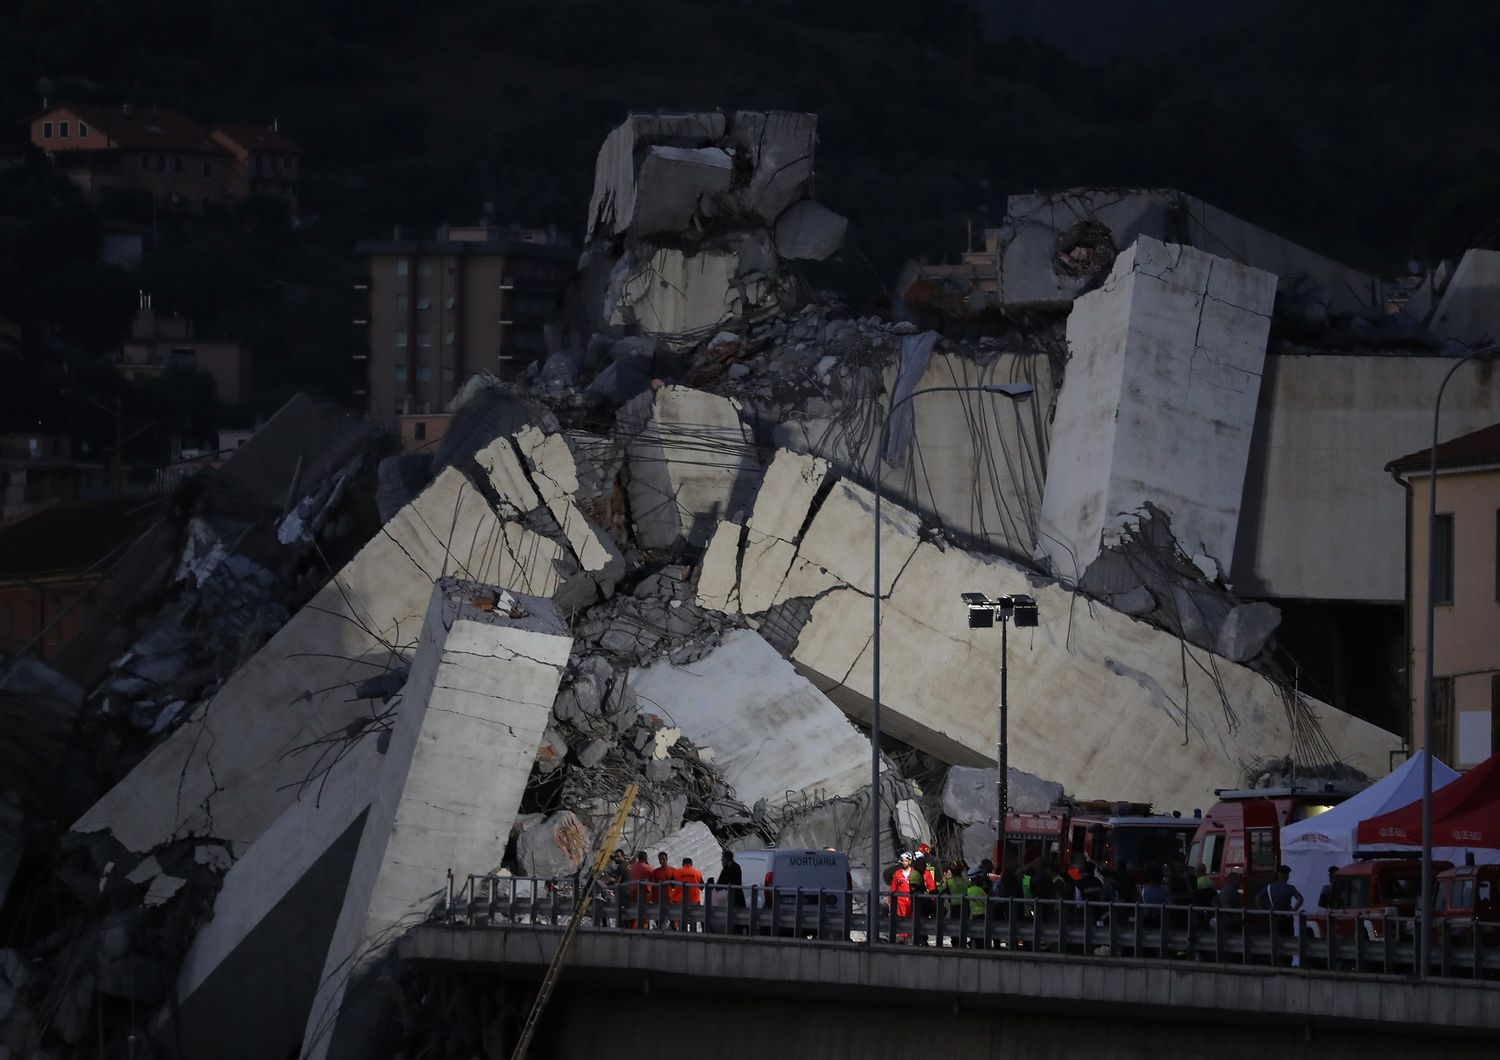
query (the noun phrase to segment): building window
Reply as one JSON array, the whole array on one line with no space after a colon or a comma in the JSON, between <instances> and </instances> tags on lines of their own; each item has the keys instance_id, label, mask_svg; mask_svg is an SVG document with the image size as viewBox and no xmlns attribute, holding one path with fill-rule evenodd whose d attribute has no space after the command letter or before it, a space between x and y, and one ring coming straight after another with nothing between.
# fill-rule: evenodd
<instances>
[{"instance_id":1,"label":"building window","mask_svg":"<svg viewBox=\"0 0 1500 1060\"><path fill-rule=\"evenodd\" d=\"M419 263L419 275L425 277L431 275L432 269L432 265L430 260L424 260Z\"/></svg>"},{"instance_id":2,"label":"building window","mask_svg":"<svg viewBox=\"0 0 1500 1060\"><path fill-rule=\"evenodd\" d=\"M407 366L403 363L398 363L394 365L394 378L397 383L405 382L407 376Z\"/></svg>"},{"instance_id":3,"label":"building window","mask_svg":"<svg viewBox=\"0 0 1500 1060\"><path fill-rule=\"evenodd\" d=\"M202 174L203 178L208 179L212 177L212 161L207 159L202 161Z\"/></svg>"},{"instance_id":4,"label":"building window","mask_svg":"<svg viewBox=\"0 0 1500 1060\"><path fill-rule=\"evenodd\" d=\"M78 135L81 140L88 137L88 127L86 123L80 121L78 125Z\"/></svg>"},{"instance_id":5,"label":"building window","mask_svg":"<svg viewBox=\"0 0 1500 1060\"><path fill-rule=\"evenodd\" d=\"M1435 756L1446 763L1454 760L1452 755L1454 722L1454 679L1450 677L1434 677L1433 695L1434 701L1434 723L1428 750Z\"/></svg>"},{"instance_id":6,"label":"building window","mask_svg":"<svg viewBox=\"0 0 1500 1060\"><path fill-rule=\"evenodd\" d=\"M59 136L60 138L65 139L69 138L69 122L65 121L58 122Z\"/></svg>"},{"instance_id":7,"label":"building window","mask_svg":"<svg viewBox=\"0 0 1500 1060\"><path fill-rule=\"evenodd\" d=\"M418 332L418 343L421 348L430 348L432 344L431 339L431 331L422 330Z\"/></svg>"},{"instance_id":8,"label":"building window","mask_svg":"<svg viewBox=\"0 0 1500 1060\"><path fill-rule=\"evenodd\" d=\"M426 439L426 421L418 421L414 423L413 432L414 439L418 441L422 441Z\"/></svg>"},{"instance_id":9,"label":"building window","mask_svg":"<svg viewBox=\"0 0 1500 1060\"><path fill-rule=\"evenodd\" d=\"M42 126L43 136L44 139L49 139L53 138L53 122L43 122Z\"/></svg>"},{"instance_id":10,"label":"building window","mask_svg":"<svg viewBox=\"0 0 1500 1060\"><path fill-rule=\"evenodd\" d=\"M419 383L425 383L430 382L431 374L430 367L423 365L418 365L416 372L416 381Z\"/></svg>"},{"instance_id":11,"label":"building window","mask_svg":"<svg viewBox=\"0 0 1500 1060\"><path fill-rule=\"evenodd\" d=\"M395 297L395 311L403 314L407 312L408 308L408 297L404 294L397 294Z\"/></svg>"},{"instance_id":12,"label":"building window","mask_svg":"<svg viewBox=\"0 0 1500 1060\"><path fill-rule=\"evenodd\" d=\"M456 297L453 295L449 295L446 299L445 304L445 308L450 311L454 309L456 304ZM1500 516L1499 512L1496 516Z\"/></svg>"},{"instance_id":13,"label":"building window","mask_svg":"<svg viewBox=\"0 0 1500 1060\"><path fill-rule=\"evenodd\" d=\"M455 343L455 331L450 330L445 333L444 341L446 345L452 347Z\"/></svg>"},{"instance_id":14,"label":"building window","mask_svg":"<svg viewBox=\"0 0 1500 1060\"><path fill-rule=\"evenodd\" d=\"M408 336L406 330L397 330L394 334L394 344L396 348L401 349L406 348L408 341Z\"/></svg>"},{"instance_id":15,"label":"building window","mask_svg":"<svg viewBox=\"0 0 1500 1060\"><path fill-rule=\"evenodd\" d=\"M1436 515L1434 529L1434 560L1432 573L1431 599L1433 604L1451 604L1453 600L1454 578L1454 529L1453 514Z\"/></svg>"},{"instance_id":16,"label":"building window","mask_svg":"<svg viewBox=\"0 0 1500 1060\"><path fill-rule=\"evenodd\" d=\"M419 311L431 310L431 297L424 295L418 298L417 307Z\"/></svg>"},{"instance_id":17,"label":"building window","mask_svg":"<svg viewBox=\"0 0 1500 1060\"><path fill-rule=\"evenodd\" d=\"M409 264L406 258L401 258L396 263L396 274L399 276L407 276L409 272Z\"/></svg>"}]
</instances>

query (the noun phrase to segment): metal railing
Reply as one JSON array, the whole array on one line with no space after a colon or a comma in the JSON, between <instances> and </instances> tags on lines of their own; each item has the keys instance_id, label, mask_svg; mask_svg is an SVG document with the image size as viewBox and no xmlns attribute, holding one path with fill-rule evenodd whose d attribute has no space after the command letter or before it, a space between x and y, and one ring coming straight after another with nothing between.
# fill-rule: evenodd
<instances>
[{"instance_id":1,"label":"metal railing","mask_svg":"<svg viewBox=\"0 0 1500 1060\"><path fill-rule=\"evenodd\" d=\"M1207 907L897 894L884 893L875 922L877 944L1098 958L1131 957L1274 967L1322 968L1358 974L1411 975L1417 959L1417 918L1320 912L1318 932L1301 913ZM583 929L611 931L669 931L726 937L771 937L789 940L867 941L869 925L865 892L704 885L641 884L600 885ZM569 922L584 883L581 877L545 878L471 875L461 884L450 874L447 896L428 920L457 927L563 927ZM1500 980L1500 923L1448 919L1434 937L1430 975Z\"/></svg>"}]
</instances>

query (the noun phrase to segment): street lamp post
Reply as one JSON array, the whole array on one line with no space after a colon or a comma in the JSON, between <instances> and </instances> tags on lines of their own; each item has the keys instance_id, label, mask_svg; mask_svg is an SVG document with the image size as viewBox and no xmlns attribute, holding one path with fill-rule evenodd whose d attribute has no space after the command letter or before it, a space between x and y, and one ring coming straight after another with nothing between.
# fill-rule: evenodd
<instances>
[{"instance_id":1,"label":"street lamp post","mask_svg":"<svg viewBox=\"0 0 1500 1060\"><path fill-rule=\"evenodd\" d=\"M1432 873L1432 738L1435 710L1434 646L1435 595L1438 562L1436 501L1440 411L1444 392L1453 375L1469 361L1490 361L1500 354L1500 344L1477 350L1459 360L1449 369L1440 386L1434 405L1432 444L1429 453L1428 565L1425 609L1426 613L1423 721L1423 742L1425 753L1423 762L1421 879L1420 900L1419 978L1426 978L1430 968L1433 884Z\"/></svg>"},{"instance_id":2,"label":"street lamp post","mask_svg":"<svg viewBox=\"0 0 1500 1060\"><path fill-rule=\"evenodd\" d=\"M881 605L881 515L882 485L881 463L884 458L890 423L899 407L921 395L940 392L964 392L997 394L1019 401L1029 396L1035 389L1029 382L919 388L892 402L882 423L875 460L875 471L872 484L874 495L874 541L872 587L873 622L872 643L871 774L871 855L867 926L867 943L872 946L877 942L881 877L880 833L881 829L880 739Z\"/></svg>"}]
</instances>

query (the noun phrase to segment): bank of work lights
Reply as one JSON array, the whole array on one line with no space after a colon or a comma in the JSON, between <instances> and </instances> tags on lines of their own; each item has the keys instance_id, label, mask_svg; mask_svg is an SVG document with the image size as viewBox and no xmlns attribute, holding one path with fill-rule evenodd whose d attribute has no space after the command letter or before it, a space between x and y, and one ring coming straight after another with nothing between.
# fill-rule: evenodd
<instances>
[{"instance_id":1,"label":"bank of work lights","mask_svg":"<svg viewBox=\"0 0 1500 1060\"><path fill-rule=\"evenodd\" d=\"M997 618L1002 622L1013 621L1018 628L1038 626L1038 609L1035 599L1027 595L1004 595L993 599L976 592L965 592L960 595L968 610L969 628L992 628Z\"/></svg>"}]
</instances>

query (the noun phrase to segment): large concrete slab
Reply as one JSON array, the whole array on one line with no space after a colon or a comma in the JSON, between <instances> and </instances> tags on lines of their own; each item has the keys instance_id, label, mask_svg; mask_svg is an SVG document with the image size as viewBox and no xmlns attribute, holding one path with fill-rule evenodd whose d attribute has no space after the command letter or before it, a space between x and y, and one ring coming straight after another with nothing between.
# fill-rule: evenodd
<instances>
[{"instance_id":1,"label":"large concrete slab","mask_svg":"<svg viewBox=\"0 0 1500 1060\"><path fill-rule=\"evenodd\" d=\"M869 783L870 743L832 702L805 679L758 634L748 630L732 630L719 646L691 664L677 666L665 660L631 673L630 681L645 710L665 716L699 747L712 747L714 764L741 802L750 805L763 798L775 806L790 798L821 798L852 795Z\"/></svg>"},{"instance_id":2,"label":"large concrete slab","mask_svg":"<svg viewBox=\"0 0 1500 1060\"><path fill-rule=\"evenodd\" d=\"M462 473L450 467L404 508L299 612L203 706L73 825L74 832L107 829L130 850L143 851L182 834L212 835L232 842L241 851L296 800L298 785L314 767L317 752L300 750L370 714L368 702L352 698L351 688L360 681L405 664L414 648L435 580L448 573L537 595L550 596L558 586L558 564L571 558L562 546L515 523L500 519Z\"/></svg>"},{"instance_id":3,"label":"large concrete slab","mask_svg":"<svg viewBox=\"0 0 1500 1060\"><path fill-rule=\"evenodd\" d=\"M687 112L672 114L631 114L607 136L597 158L593 191L589 209L588 228L590 239L606 239L629 232L635 219L637 198L636 177L639 157L653 144L690 150L711 145L723 137L726 125L724 114L715 112Z\"/></svg>"},{"instance_id":4,"label":"large concrete slab","mask_svg":"<svg viewBox=\"0 0 1500 1060\"><path fill-rule=\"evenodd\" d=\"M1010 631L1010 760L1013 767L1060 782L1077 797L1150 802L1160 808L1189 810L1211 804L1214 788L1239 784L1245 764L1262 756L1287 754L1293 740L1282 690L1257 673L1106 608L1084 606L1068 592L1003 560L919 540L916 519L898 506L883 507L883 596L882 723L886 731L947 761L965 765L992 765L999 691L999 630L968 630L960 592L1028 593L1037 597L1043 621L1037 629ZM871 692L870 560L853 542L870 541L872 514L869 493L843 479L829 492L799 540L796 529L807 518L773 494L771 510L784 512L783 537L798 542L794 570L803 564L825 583L791 652L791 661L843 709L863 721L868 715ZM1384 774L1397 737L1324 705L1309 700L1300 733L1316 723L1340 759L1371 774ZM737 535L716 536L704 563L722 571L738 569L728 552L738 548ZM797 579L789 578L777 601L801 594ZM783 453L775 461L811 459Z\"/></svg>"},{"instance_id":5,"label":"large concrete slab","mask_svg":"<svg viewBox=\"0 0 1500 1060\"><path fill-rule=\"evenodd\" d=\"M1041 511L1042 543L1060 577L1075 579L1148 501L1169 512L1177 538L1188 556L1208 555L1227 570L1232 560L1276 282L1276 276L1195 250L1142 236L1118 257L1105 285L1075 301L1068 320L1069 363L1057 406Z\"/></svg>"},{"instance_id":6,"label":"large concrete slab","mask_svg":"<svg viewBox=\"0 0 1500 1060\"><path fill-rule=\"evenodd\" d=\"M304 1036L303 1057L365 1057L385 1002L368 978L400 934L423 919L441 893L448 868L496 864L503 853L573 642L554 604L538 597L495 590L449 577L435 584L420 643L379 772L368 781L370 809Z\"/></svg>"}]
</instances>

